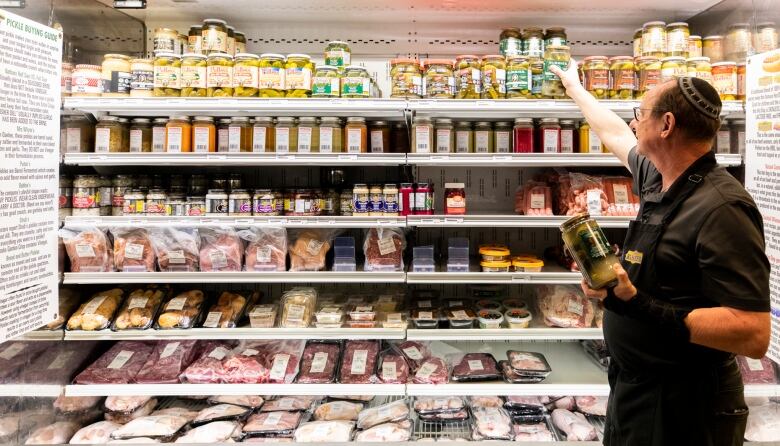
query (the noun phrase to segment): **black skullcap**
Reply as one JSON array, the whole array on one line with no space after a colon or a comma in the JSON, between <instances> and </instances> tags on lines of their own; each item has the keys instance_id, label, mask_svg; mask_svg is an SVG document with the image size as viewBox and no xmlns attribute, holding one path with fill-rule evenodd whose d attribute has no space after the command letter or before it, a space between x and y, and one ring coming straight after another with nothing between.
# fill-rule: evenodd
<instances>
[{"instance_id":1,"label":"black skullcap","mask_svg":"<svg viewBox=\"0 0 780 446\"><path fill-rule=\"evenodd\" d=\"M712 119L719 119L721 110L722 104L715 104L705 98L701 91L708 89L715 90L709 83L701 79L690 77L679 77L677 83L687 102L702 114Z\"/></svg>"}]
</instances>

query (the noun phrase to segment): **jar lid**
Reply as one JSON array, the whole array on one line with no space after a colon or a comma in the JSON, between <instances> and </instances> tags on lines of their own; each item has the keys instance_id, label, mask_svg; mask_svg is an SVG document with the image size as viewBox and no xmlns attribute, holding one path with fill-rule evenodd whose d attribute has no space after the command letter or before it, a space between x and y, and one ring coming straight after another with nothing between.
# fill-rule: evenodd
<instances>
[{"instance_id":1,"label":"jar lid","mask_svg":"<svg viewBox=\"0 0 780 446\"><path fill-rule=\"evenodd\" d=\"M533 27L528 27L523 29L523 31L524 33L537 32L541 33L544 30L540 27L532 26Z\"/></svg>"},{"instance_id":2,"label":"jar lid","mask_svg":"<svg viewBox=\"0 0 780 446\"><path fill-rule=\"evenodd\" d=\"M272 123L274 119L273 117L264 116L254 117L255 123L261 122L268 123Z\"/></svg>"},{"instance_id":3,"label":"jar lid","mask_svg":"<svg viewBox=\"0 0 780 446\"><path fill-rule=\"evenodd\" d=\"M77 70L102 70L102 67L97 65L85 64L79 64L75 66L76 71Z\"/></svg>"},{"instance_id":4,"label":"jar lid","mask_svg":"<svg viewBox=\"0 0 780 446\"><path fill-rule=\"evenodd\" d=\"M505 313L505 317L511 321L509 322L520 323L528 322L532 320L532 315L528 310L520 308L512 308Z\"/></svg>"},{"instance_id":5,"label":"jar lid","mask_svg":"<svg viewBox=\"0 0 780 446\"><path fill-rule=\"evenodd\" d=\"M650 21L652 22L647 22L643 24L643 29L649 27L667 26L666 25L666 23L662 21Z\"/></svg>"},{"instance_id":6,"label":"jar lid","mask_svg":"<svg viewBox=\"0 0 780 446\"><path fill-rule=\"evenodd\" d=\"M694 62L710 62L710 58L708 57L692 57L692 58L685 59L687 63Z\"/></svg>"},{"instance_id":7,"label":"jar lid","mask_svg":"<svg viewBox=\"0 0 780 446\"><path fill-rule=\"evenodd\" d=\"M687 38L690 40L701 40L702 38L701 36L697 35L691 35Z\"/></svg>"},{"instance_id":8,"label":"jar lid","mask_svg":"<svg viewBox=\"0 0 780 446\"><path fill-rule=\"evenodd\" d=\"M227 23L225 20L213 18L206 18L208 19L204 19L204 24L207 23L217 23L225 25L227 25Z\"/></svg>"},{"instance_id":9,"label":"jar lid","mask_svg":"<svg viewBox=\"0 0 780 446\"><path fill-rule=\"evenodd\" d=\"M168 118L155 118L153 122L155 124L165 124L168 122Z\"/></svg>"},{"instance_id":10,"label":"jar lid","mask_svg":"<svg viewBox=\"0 0 780 446\"><path fill-rule=\"evenodd\" d=\"M414 59L406 58L396 58L398 59L393 59L390 61L390 65L405 64L411 64L418 65L418 61Z\"/></svg>"},{"instance_id":11,"label":"jar lid","mask_svg":"<svg viewBox=\"0 0 780 446\"><path fill-rule=\"evenodd\" d=\"M329 40L328 45L336 44L337 45L348 45L348 43L344 41L341 41L335 40L334 41L330 41Z\"/></svg>"},{"instance_id":12,"label":"jar lid","mask_svg":"<svg viewBox=\"0 0 780 446\"><path fill-rule=\"evenodd\" d=\"M367 72L366 68L361 66L355 65L349 65L345 67L345 70L358 70Z\"/></svg>"},{"instance_id":13,"label":"jar lid","mask_svg":"<svg viewBox=\"0 0 780 446\"><path fill-rule=\"evenodd\" d=\"M209 189L208 191L208 195L227 195L224 189Z\"/></svg>"},{"instance_id":14,"label":"jar lid","mask_svg":"<svg viewBox=\"0 0 780 446\"><path fill-rule=\"evenodd\" d=\"M458 61L464 59L475 59L479 60L480 59L479 56L473 55L458 55L460 56L456 56L456 61Z\"/></svg>"},{"instance_id":15,"label":"jar lid","mask_svg":"<svg viewBox=\"0 0 780 446\"><path fill-rule=\"evenodd\" d=\"M236 59L240 58L247 59L257 60L260 57L255 54L249 53L237 53L235 56Z\"/></svg>"},{"instance_id":16,"label":"jar lid","mask_svg":"<svg viewBox=\"0 0 780 446\"><path fill-rule=\"evenodd\" d=\"M159 51L154 51L155 58L172 58L176 59L180 58L180 56L169 51L163 50L157 50Z\"/></svg>"},{"instance_id":17,"label":"jar lid","mask_svg":"<svg viewBox=\"0 0 780 446\"><path fill-rule=\"evenodd\" d=\"M605 61L609 59L607 56L588 56L583 59L584 62L595 61Z\"/></svg>"},{"instance_id":18,"label":"jar lid","mask_svg":"<svg viewBox=\"0 0 780 446\"><path fill-rule=\"evenodd\" d=\"M448 118L439 118L435 121L437 125L449 125L453 123L452 119Z\"/></svg>"},{"instance_id":19,"label":"jar lid","mask_svg":"<svg viewBox=\"0 0 780 446\"><path fill-rule=\"evenodd\" d=\"M127 118L119 117L118 119L120 123L128 123L129 121L129 119Z\"/></svg>"},{"instance_id":20,"label":"jar lid","mask_svg":"<svg viewBox=\"0 0 780 446\"><path fill-rule=\"evenodd\" d=\"M151 59L141 58L137 58L135 59L131 59L130 61L131 65L134 64L152 64L153 62L153 60Z\"/></svg>"},{"instance_id":21,"label":"jar lid","mask_svg":"<svg viewBox=\"0 0 780 446\"><path fill-rule=\"evenodd\" d=\"M209 116L195 116L193 119L196 121L202 121L213 122L214 120L214 118Z\"/></svg>"},{"instance_id":22,"label":"jar lid","mask_svg":"<svg viewBox=\"0 0 780 446\"><path fill-rule=\"evenodd\" d=\"M310 60L311 58L310 56L306 54L294 53L293 54L289 54L287 55L287 59L294 58Z\"/></svg>"},{"instance_id":23,"label":"jar lid","mask_svg":"<svg viewBox=\"0 0 780 446\"><path fill-rule=\"evenodd\" d=\"M573 216L560 225L560 230L563 232L575 225L590 219L589 213L585 212Z\"/></svg>"},{"instance_id":24,"label":"jar lid","mask_svg":"<svg viewBox=\"0 0 780 446\"><path fill-rule=\"evenodd\" d=\"M688 27L689 25L688 23L684 22L672 22L674 23L669 23L667 26L667 28L678 27Z\"/></svg>"},{"instance_id":25,"label":"jar lid","mask_svg":"<svg viewBox=\"0 0 780 446\"><path fill-rule=\"evenodd\" d=\"M511 266L511 262L509 261L482 261L481 263L480 261L480 266L490 268L507 268ZM490 311L494 311L496 310L492 310Z\"/></svg>"},{"instance_id":26,"label":"jar lid","mask_svg":"<svg viewBox=\"0 0 780 446\"><path fill-rule=\"evenodd\" d=\"M554 27L550 27L546 28L546 33L555 32L565 32L565 27L557 26L552 26Z\"/></svg>"},{"instance_id":27,"label":"jar lid","mask_svg":"<svg viewBox=\"0 0 780 446\"><path fill-rule=\"evenodd\" d=\"M336 71L338 70L338 67L329 65L316 65L315 67L315 71L323 70Z\"/></svg>"},{"instance_id":28,"label":"jar lid","mask_svg":"<svg viewBox=\"0 0 780 446\"><path fill-rule=\"evenodd\" d=\"M506 247L502 245L483 245L479 247L479 255L500 256L510 256L510 250Z\"/></svg>"},{"instance_id":29,"label":"jar lid","mask_svg":"<svg viewBox=\"0 0 780 446\"><path fill-rule=\"evenodd\" d=\"M307 123L316 123L317 119L316 117L300 117L299 120L300 123L306 122Z\"/></svg>"},{"instance_id":30,"label":"jar lid","mask_svg":"<svg viewBox=\"0 0 780 446\"><path fill-rule=\"evenodd\" d=\"M483 60L490 59L504 59L504 56L499 54L499 55L494 54L492 55L485 55L483 56Z\"/></svg>"},{"instance_id":31,"label":"jar lid","mask_svg":"<svg viewBox=\"0 0 780 446\"><path fill-rule=\"evenodd\" d=\"M463 183L445 183L445 189L465 189L465 184Z\"/></svg>"},{"instance_id":32,"label":"jar lid","mask_svg":"<svg viewBox=\"0 0 780 446\"><path fill-rule=\"evenodd\" d=\"M348 123L352 122L353 123L365 123L365 118L363 117L348 117L347 120Z\"/></svg>"},{"instance_id":33,"label":"jar lid","mask_svg":"<svg viewBox=\"0 0 780 446\"><path fill-rule=\"evenodd\" d=\"M133 118L131 122L135 124L147 124L151 123L151 120L148 118Z\"/></svg>"},{"instance_id":34,"label":"jar lid","mask_svg":"<svg viewBox=\"0 0 780 446\"><path fill-rule=\"evenodd\" d=\"M227 26L227 28L230 32L231 31L235 32L235 27L233 26Z\"/></svg>"},{"instance_id":35,"label":"jar lid","mask_svg":"<svg viewBox=\"0 0 780 446\"><path fill-rule=\"evenodd\" d=\"M190 26L190 30L195 29L202 29L202 24L194 24Z\"/></svg>"},{"instance_id":36,"label":"jar lid","mask_svg":"<svg viewBox=\"0 0 780 446\"><path fill-rule=\"evenodd\" d=\"M245 37L245 33L241 31L235 31L234 35L236 36L234 37L242 36L240 37Z\"/></svg>"},{"instance_id":37,"label":"jar lid","mask_svg":"<svg viewBox=\"0 0 780 446\"><path fill-rule=\"evenodd\" d=\"M341 122L341 119L338 117L322 117L321 119L321 123L326 123L324 122L331 123L335 123L337 124Z\"/></svg>"},{"instance_id":38,"label":"jar lid","mask_svg":"<svg viewBox=\"0 0 780 446\"><path fill-rule=\"evenodd\" d=\"M657 62L660 60L656 57L652 56L643 56L635 58L635 62Z\"/></svg>"},{"instance_id":39,"label":"jar lid","mask_svg":"<svg viewBox=\"0 0 780 446\"><path fill-rule=\"evenodd\" d=\"M544 262L537 259L520 258L512 260L512 265L516 267L529 268L540 268L544 266Z\"/></svg>"},{"instance_id":40,"label":"jar lid","mask_svg":"<svg viewBox=\"0 0 780 446\"><path fill-rule=\"evenodd\" d=\"M724 37L721 35L711 35L703 38L704 41L713 40L723 40Z\"/></svg>"},{"instance_id":41,"label":"jar lid","mask_svg":"<svg viewBox=\"0 0 780 446\"><path fill-rule=\"evenodd\" d=\"M493 322L498 321L502 321L504 317L501 312L497 310L487 309L483 309L478 311L478 317L480 320Z\"/></svg>"},{"instance_id":42,"label":"jar lid","mask_svg":"<svg viewBox=\"0 0 780 446\"><path fill-rule=\"evenodd\" d=\"M390 124L386 121L378 120L379 121L374 121L370 124L373 126L385 126Z\"/></svg>"},{"instance_id":43,"label":"jar lid","mask_svg":"<svg viewBox=\"0 0 780 446\"><path fill-rule=\"evenodd\" d=\"M633 60L633 57L631 56L615 56L608 59L611 61L622 60Z\"/></svg>"},{"instance_id":44,"label":"jar lid","mask_svg":"<svg viewBox=\"0 0 780 446\"><path fill-rule=\"evenodd\" d=\"M557 118L542 118L540 122L543 123L555 123L555 124L559 123L559 119Z\"/></svg>"},{"instance_id":45,"label":"jar lid","mask_svg":"<svg viewBox=\"0 0 780 446\"><path fill-rule=\"evenodd\" d=\"M717 62L712 64L712 67L728 66L732 66L736 67L736 62L728 61L723 61L721 62Z\"/></svg>"},{"instance_id":46,"label":"jar lid","mask_svg":"<svg viewBox=\"0 0 780 446\"><path fill-rule=\"evenodd\" d=\"M192 58L203 59L207 59L207 56L199 53L186 53L181 56L183 58Z\"/></svg>"},{"instance_id":47,"label":"jar lid","mask_svg":"<svg viewBox=\"0 0 780 446\"><path fill-rule=\"evenodd\" d=\"M119 117L113 116L104 116L99 119L100 122L119 122Z\"/></svg>"},{"instance_id":48,"label":"jar lid","mask_svg":"<svg viewBox=\"0 0 780 446\"><path fill-rule=\"evenodd\" d=\"M248 193L247 189L233 189L231 192L231 194L246 194Z\"/></svg>"},{"instance_id":49,"label":"jar lid","mask_svg":"<svg viewBox=\"0 0 780 446\"><path fill-rule=\"evenodd\" d=\"M771 22L763 22L756 25L757 28L774 27L777 25L775 24L777 23L769 21Z\"/></svg>"},{"instance_id":50,"label":"jar lid","mask_svg":"<svg viewBox=\"0 0 780 446\"><path fill-rule=\"evenodd\" d=\"M744 120L746 119L731 119L733 120L729 120L732 124L733 125L744 125L746 121Z\"/></svg>"},{"instance_id":51,"label":"jar lid","mask_svg":"<svg viewBox=\"0 0 780 446\"><path fill-rule=\"evenodd\" d=\"M189 121L189 116L183 115L172 115L171 117L170 115L170 120L178 120Z\"/></svg>"},{"instance_id":52,"label":"jar lid","mask_svg":"<svg viewBox=\"0 0 780 446\"><path fill-rule=\"evenodd\" d=\"M475 126L488 127L492 127L492 123L488 121L479 121L475 123Z\"/></svg>"},{"instance_id":53,"label":"jar lid","mask_svg":"<svg viewBox=\"0 0 780 446\"><path fill-rule=\"evenodd\" d=\"M684 61L686 59L683 57L679 56L675 56L673 57L666 57L661 59L662 62L680 61Z\"/></svg>"},{"instance_id":54,"label":"jar lid","mask_svg":"<svg viewBox=\"0 0 780 446\"><path fill-rule=\"evenodd\" d=\"M231 119L229 118L222 118L218 120L219 124L229 124L231 123Z\"/></svg>"},{"instance_id":55,"label":"jar lid","mask_svg":"<svg viewBox=\"0 0 780 446\"><path fill-rule=\"evenodd\" d=\"M417 117L416 117L413 119L413 123L431 123L432 121L433 120L429 117L421 116Z\"/></svg>"},{"instance_id":56,"label":"jar lid","mask_svg":"<svg viewBox=\"0 0 780 446\"><path fill-rule=\"evenodd\" d=\"M122 54L106 54L105 56L104 54L104 59L120 59L129 61L132 57Z\"/></svg>"},{"instance_id":57,"label":"jar lid","mask_svg":"<svg viewBox=\"0 0 780 446\"><path fill-rule=\"evenodd\" d=\"M472 127L472 123L469 121L459 121L455 124L457 127L461 127L471 129Z\"/></svg>"},{"instance_id":58,"label":"jar lid","mask_svg":"<svg viewBox=\"0 0 780 446\"><path fill-rule=\"evenodd\" d=\"M292 123L296 120L295 119L294 117L278 117L277 120L277 122L282 123L280 122L288 123Z\"/></svg>"},{"instance_id":59,"label":"jar lid","mask_svg":"<svg viewBox=\"0 0 780 446\"><path fill-rule=\"evenodd\" d=\"M174 29L161 27L162 28L158 28L154 29L155 34L156 33L161 32L172 32L178 34L178 31Z\"/></svg>"},{"instance_id":60,"label":"jar lid","mask_svg":"<svg viewBox=\"0 0 780 446\"><path fill-rule=\"evenodd\" d=\"M512 126L512 123L508 122L503 122L496 122L494 126L496 127L494 128L508 128Z\"/></svg>"},{"instance_id":61,"label":"jar lid","mask_svg":"<svg viewBox=\"0 0 780 446\"><path fill-rule=\"evenodd\" d=\"M208 59L216 58L220 58L233 59L233 56L223 52L213 52L208 55Z\"/></svg>"},{"instance_id":62,"label":"jar lid","mask_svg":"<svg viewBox=\"0 0 780 446\"><path fill-rule=\"evenodd\" d=\"M397 185L393 183L388 183L390 184L386 184L385 183L384 188L394 189L397 189Z\"/></svg>"},{"instance_id":63,"label":"jar lid","mask_svg":"<svg viewBox=\"0 0 780 446\"><path fill-rule=\"evenodd\" d=\"M561 125L574 125L574 120L572 119L561 119L560 122Z\"/></svg>"},{"instance_id":64,"label":"jar lid","mask_svg":"<svg viewBox=\"0 0 780 446\"><path fill-rule=\"evenodd\" d=\"M423 61L424 66L439 65L452 65L453 61L449 59L427 59Z\"/></svg>"}]
</instances>

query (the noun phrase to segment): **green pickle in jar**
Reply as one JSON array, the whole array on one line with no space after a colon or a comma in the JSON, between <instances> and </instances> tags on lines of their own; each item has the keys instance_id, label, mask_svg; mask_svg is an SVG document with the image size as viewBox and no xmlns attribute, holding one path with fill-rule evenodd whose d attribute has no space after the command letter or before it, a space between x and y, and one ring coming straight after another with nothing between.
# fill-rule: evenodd
<instances>
[{"instance_id":1,"label":"green pickle in jar","mask_svg":"<svg viewBox=\"0 0 780 446\"><path fill-rule=\"evenodd\" d=\"M545 48L544 65L544 80L542 86L542 95L556 98L561 98L566 96L565 89L559 77L549 70L551 66L557 66L563 71L567 71L570 60L570 50L568 46L558 45L552 45Z\"/></svg>"},{"instance_id":2,"label":"green pickle in jar","mask_svg":"<svg viewBox=\"0 0 780 446\"><path fill-rule=\"evenodd\" d=\"M422 77L419 65L414 59L392 59L390 63L391 92L390 97L397 98L422 98Z\"/></svg>"},{"instance_id":3,"label":"green pickle in jar","mask_svg":"<svg viewBox=\"0 0 780 446\"><path fill-rule=\"evenodd\" d=\"M544 41L545 47L550 46L565 46L569 45L564 27L550 27L545 30Z\"/></svg>"},{"instance_id":4,"label":"green pickle in jar","mask_svg":"<svg viewBox=\"0 0 780 446\"><path fill-rule=\"evenodd\" d=\"M456 58L456 99L479 99L482 89L482 80L480 58L474 55L461 55Z\"/></svg>"},{"instance_id":5,"label":"green pickle in jar","mask_svg":"<svg viewBox=\"0 0 780 446\"><path fill-rule=\"evenodd\" d=\"M483 58L481 67L482 77L482 86L481 99L504 99L506 96L506 62L504 57L500 55L488 55Z\"/></svg>"},{"instance_id":6,"label":"green pickle in jar","mask_svg":"<svg viewBox=\"0 0 780 446\"><path fill-rule=\"evenodd\" d=\"M630 56L618 56L610 59L610 83L609 98L620 100L632 100L635 88L635 70L633 58Z\"/></svg>"},{"instance_id":7,"label":"green pickle in jar","mask_svg":"<svg viewBox=\"0 0 780 446\"><path fill-rule=\"evenodd\" d=\"M425 98L447 98L451 99L455 97L455 77L451 60L443 59L430 59L425 61L424 70L423 90Z\"/></svg>"},{"instance_id":8,"label":"green pickle in jar","mask_svg":"<svg viewBox=\"0 0 780 446\"><path fill-rule=\"evenodd\" d=\"M506 57L522 55L522 31L516 28L508 28L503 30L500 36L500 40L499 49L501 54Z\"/></svg>"},{"instance_id":9,"label":"green pickle in jar","mask_svg":"<svg viewBox=\"0 0 780 446\"><path fill-rule=\"evenodd\" d=\"M233 94L233 57L225 53L210 53L207 60L207 93L208 97L231 97Z\"/></svg>"},{"instance_id":10,"label":"green pickle in jar","mask_svg":"<svg viewBox=\"0 0 780 446\"><path fill-rule=\"evenodd\" d=\"M181 61L180 57L172 53L158 52L155 56L153 70L154 82L153 95L159 97L175 97L180 96L180 89Z\"/></svg>"},{"instance_id":11,"label":"green pickle in jar","mask_svg":"<svg viewBox=\"0 0 780 446\"><path fill-rule=\"evenodd\" d=\"M182 56L181 61L181 97L207 97L207 60L206 56L196 53L187 53Z\"/></svg>"},{"instance_id":12,"label":"green pickle in jar","mask_svg":"<svg viewBox=\"0 0 780 446\"><path fill-rule=\"evenodd\" d=\"M531 58L529 63L531 71L531 92L530 99L542 99L545 97L542 93L542 87L544 79L544 64L542 59L535 58Z\"/></svg>"},{"instance_id":13,"label":"green pickle in jar","mask_svg":"<svg viewBox=\"0 0 780 446\"><path fill-rule=\"evenodd\" d=\"M617 277L612 268L614 264L619 262L612 248L598 224L588 213L583 213L569 219L560 226L562 237L567 249L574 259L590 288L599 289L610 287L617 283ZM626 255L642 256L641 254L630 251Z\"/></svg>"},{"instance_id":14,"label":"green pickle in jar","mask_svg":"<svg viewBox=\"0 0 780 446\"><path fill-rule=\"evenodd\" d=\"M342 41L330 41L325 50L325 65L335 66L341 68L351 65L351 50L348 44Z\"/></svg>"},{"instance_id":15,"label":"green pickle in jar","mask_svg":"<svg viewBox=\"0 0 780 446\"><path fill-rule=\"evenodd\" d=\"M584 59L582 69L584 85L587 91L597 99L607 99L609 87L610 66L608 62L608 58L604 56L591 56Z\"/></svg>"},{"instance_id":16,"label":"green pickle in jar","mask_svg":"<svg viewBox=\"0 0 780 446\"><path fill-rule=\"evenodd\" d=\"M260 62L257 55L245 53L238 53L235 57L233 72L233 97L254 97L258 95L259 89L259 68Z\"/></svg>"},{"instance_id":17,"label":"green pickle in jar","mask_svg":"<svg viewBox=\"0 0 780 446\"><path fill-rule=\"evenodd\" d=\"M369 98L371 91L371 80L370 76L365 68L358 66L346 66L341 81L341 97L346 98Z\"/></svg>"},{"instance_id":18,"label":"green pickle in jar","mask_svg":"<svg viewBox=\"0 0 780 446\"><path fill-rule=\"evenodd\" d=\"M337 67L326 65L316 65L315 72L312 81L312 97L317 97L328 98L339 97L340 91L341 75L340 75Z\"/></svg>"},{"instance_id":19,"label":"green pickle in jar","mask_svg":"<svg viewBox=\"0 0 780 446\"><path fill-rule=\"evenodd\" d=\"M531 93L531 74L529 60L527 56L508 56L506 68L506 97L510 99L525 98L529 98Z\"/></svg>"},{"instance_id":20,"label":"green pickle in jar","mask_svg":"<svg viewBox=\"0 0 780 446\"><path fill-rule=\"evenodd\" d=\"M711 85L713 84L712 70L712 66L708 57L694 57L686 59L687 71L688 76L692 77L696 77L706 81Z\"/></svg>"},{"instance_id":21,"label":"green pickle in jar","mask_svg":"<svg viewBox=\"0 0 780 446\"><path fill-rule=\"evenodd\" d=\"M303 98L311 96L312 90L312 76L314 69L314 65L309 56L304 54L288 54L285 66L285 81L286 97L292 97Z\"/></svg>"},{"instance_id":22,"label":"green pickle in jar","mask_svg":"<svg viewBox=\"0 0 780 446\"><path fill-rule=\"evenodd\" d=\"M266 53L260 55L259 74L259 93L260 97L271 98L280 98L285 96L285 57L280 54Z\"/></svg>"}]
</instances>

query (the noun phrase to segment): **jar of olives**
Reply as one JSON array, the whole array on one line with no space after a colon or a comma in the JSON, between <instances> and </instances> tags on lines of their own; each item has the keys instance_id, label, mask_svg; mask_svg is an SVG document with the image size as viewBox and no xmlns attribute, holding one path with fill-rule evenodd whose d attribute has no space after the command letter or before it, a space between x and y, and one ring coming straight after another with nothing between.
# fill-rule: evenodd
<instances>
[{"instance_id":1,"label":"jar of olives","mask_svg":"<svg viewBox=\"0 0 780 446\"><path fill-rule=\"evenodd\" d=\"M480 99L482 80L480 60L478 56L472 55L461 55L456 58L456 99Z\"/></svg>"},{"instance_id":2,"label":"jar of olives","mask_svg":"<svg viewBox=\"0 0 780 446\"><path fill-rule=\"evenodd\" d=\"M609 99L632 100L635 88L635 68L633 58L629 56L618 56L610 59L610 82Z\"/></svg>"},{"instance_id":3,"label":"jar of olives","mask_svg":"<svg viewBox=\"0 0 780 446\"><path fill-rule=\"evenodd\" d=\"M344 73L341 79L341 97L346 98L366 98L370 97L371 89L371 79L366 69L362 67L350 65L344 69Z\"/></svg>"},{"instance_id":4,"label":"jar of olives","mask_svg":"<svg viewBox=\"0 0 780 446\"><path fill-rule=\"evenodd\" d=\"M207 97L207 60L206 56L196 53L187 53L182 56L181 65L181 97Z\"/></svg>"},{"instance_id":5,"label":"jar of olives","mask_svg":"<svg viewBox=\"0 0 780 446\"><path fill-rule=\"evenodd\" d=\"M566 97L565 89L559 77L550 71L551 66L558 66L562 71L567 71L570 60L570 48L567 46L561 46L553 45L545 48L544 67L544 79L542 87L542 95L557 98Z\"/></svg>"},{"instance_id":6,"label":"jar of olives","mask_svg":"<svg viewBox=\"0 0 780 446\"><path fill-rule=\"evenodd\" d=\"M531 94L530 98L535 99L541 99L544 97L542 93L542 86L544 79L544 64L542 59L531 58L529 63L531 71Z\"/></svg>"},{"instance_id":7,"label":"jar of olives","mask_svg":"<svg viewBox=\"0 0 780 446\"><path fill-rule=\"evenodd\" d=\"M260 61L257 55L245 53L237 53L234 60L233 77L233 97L252 97L257 96L259 89L259 69Z\"/></svg>"},{"instance_id":8,"label":"jar of olives","mask_svg":"<svg viewBox=\"0 0 780 446\"><path fill-rule=\"evenodd\" d=\"M568 45L567 34L566 36L565 28L561 27L550 27L545 30L545 39L544 41L545 47L550 46L564 46Z\"/></svg>"},{"instance_id":9,"label":"jar of olives","mask_svg":"<svg viewBox=\"0 0 780 446\"><path fill-rule=\"evenodd\" d=\"M506 62L503 56L499 55L488 55L483 58L481 66L482 80L482 86L481 99L504 99L506 96Z\"/></svg>"},{"instance_id":10,"label":"jar of olives","mask_svg":"<svg viewBox=\"0 0 780 446\"><path fill-rule=\"evenodd\" d=\"M544 34L541 28L535 27L530 27L523 30L523 48L522 55L524 55L533 58L542 58L544 55Z\"/></svg>"},{"instance_id":11,"label":"jar of olives","mask_svg":"<svg viewBox=\"0 0 780 446\"><path fill-rule=\"evenodd\" d=\"M500 41L499 48L502 55L506 57L522 55L522 34L520 30L516 28L507 28L502 31L500 35Z\"/></svg>"},{"instance_id":12,"label":"jar of olives","mask_svg":"<svg viewBox=\"0 0 780 446\"><path fill-rule=\"evenodd\" d=\"M259 93L260 97L271 97L276 98L285 96L285 57L280 54L266 53L260 55L259 74Z\"/></svg>"},{"instance_id":13,"label":"jar of olives","mask_svg":"<svg viewBox=\"0 0 780 446\"><path fill-rule=\"evenodd\" d=\"M675 22L667 25L666 30L667 42L666 49L668 56L672 57L676 56L683 57L689 57L688 52L688 41L690 34L688 23L683 22Z\"/></svg>"},{"instance_id":14,"label":"jar of olives","mask_svg":"<svg viewBox=\"0 0 780 446\"><path fill-rule=\"evenodd\" d=\"M455 78L452 61L445 59L430 59L425 61L424 65L423 94L424 98L437 98L452 99L455 95Z\"/></svg>"},{"instance_id":15,"label":"jar of olives","mask_svg":"<svg viewBox=\"0 0 780 446\"><path fill-rule=\"evenodd\" d=\"M531 76L529 60L527 56L509 56L507 59L506 74L506 97L511 99L516 98L528 98L531 90Z\"/></svg>"},{"instance_id":16,"label":"jar of olives","mask_svg":"<svg viewBox=\"0 0 780 446\"><path fill-rule=\"evenodd\" d=\"M351 50L348 44L342 41L330 41L325 50L325 65L335 66L340 68L348 66L351 64Z\"/></svg>"},{"instance_id":17,"label":"jar of olives","mask_svg":"<svg viewBox=\"0 0 780 446\"><path fill-rule=\"evenodd\" d=\"M636 99L640 99L644 97L645 93L659 84L661 79L661 72L662 64L657 58L651 57L641 57L636 59L635 64L635 69L637 81L637 88L635 96Z\"/></svg>"},{"instance_id":18,"label":"jar of olives","mask_svg":"<svg viewBox=\"0 0 780 446\"><path fill-rule=\"evenodd\" d=\"M712 76L712 67L709 58L705 57L695 57L686 59L687 71L688 76L703 79L712 85L713 81Z\"/></svg>"},{"instance_id":19,"label":"jar of olives","mask_svg":"<svg viewBox=\"0 0 780 446\"><path fill-rule=\"evenodd\" d=\"M584 87L597 99L607 99L608 95L610 67L608 63L608 58L604 56L591 56L585 58L582 69L583 73Z\"/></svg>"},{"instance_id":20,"label":"jar of olives","mask_svg":"<svg viewBox=\"0 0 780 446\"><path fill-rule=\"evenodd\" d=\"M687 66L683 57L666 57L661 60L662 64L661 69L661 83L680 77L683 77L687 75Z\"/></svg>"},{"instance_id":21,"label":"jar of olives","mask_svg":"<svg viewBox=\"0 0 780 446\"><path fill-rule=\"evenodd\" d=\"M311 96L312 80L312 76L314 69L314 65L311 60L310 56L303 54L288 54L285 66L285 82L286 96L303 98Z\"/></svg>"},{"instance_id":22,"label":"jar of olives","mask_svg":"<svg viewBox=\"0 0 780 446\"><path fill-rule=\"evenodd\" d=\"M154 63L154 86L153 95L159 97L175 97L180 96L180 81L181 61L180 57L172 53L156 53Z\"/></svg>"},{"instance_id":23,"label":"jar of olives","mask_svg":"<svg viewBox=\"0 0 780 446\"><path fill-rule=\"evenodd\" d=\"M731 62L726 61L712 64L712 69L713 85L720 95L721 100L736 100L737 90L737 66L735 62Z\"/></svg>"},{"instance_id":24,"label":"jar of olives","mask_svg":"<svg viewBox=\"0 0 780 446\"><path fill-rule=\"evenodd\" d=\"M391 92L390 97L397 98L422 98L422 77L419 65L414 59L392 59L390 63Z\"/></svg>"},{"instance_id":25,"label":"jar of olives","mask_svg":"<svg viewBox=\"0 0 780 446\"><path fill-rule=\"evenodd\" d=\"M233 65L234 67L233 57L225 53L219 52L211 52L207 59L207 93L208 97L231 97L233 94Z\"/></svg>"},{"instance_id":26,"label":"jar of olives","mask_svg":"<svg viewBox=\"0 0 780 446\"><path fill-rule=\"evenodd\" d=\"M339 97L340 93L340 87L341 77L337 67L328 65L316 65L315 72L312 80L311 93L311 97L319 97L326 98Z\"/></svg>"}]
</instances>

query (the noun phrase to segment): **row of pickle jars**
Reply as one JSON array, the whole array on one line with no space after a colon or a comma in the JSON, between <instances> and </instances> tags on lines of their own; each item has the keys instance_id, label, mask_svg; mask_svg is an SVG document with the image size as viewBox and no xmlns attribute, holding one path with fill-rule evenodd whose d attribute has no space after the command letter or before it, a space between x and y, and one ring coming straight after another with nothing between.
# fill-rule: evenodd
<instances>
[{"instance_id":1,"label":"row of pickle jars","mask_svg":"<svg viewBox=\"0 0 780 446\"><path fill-rule=\"evenodd\" d=\"M102 153L125 152L164 152L177 153L194 152L201 153L214 152L339 153L385 153L394 152L403 153L408 151L408 134L405 124L379 120L368 122L362 117L348 117L345 124L339 117L254 117L215 118L207 116L172 116L168 118L138 118L130 119L107 115L102 117L94 127L88 119L79 117L64 118L62 135L63 153L92 152Z\"/></svg>"}]
</instances>

